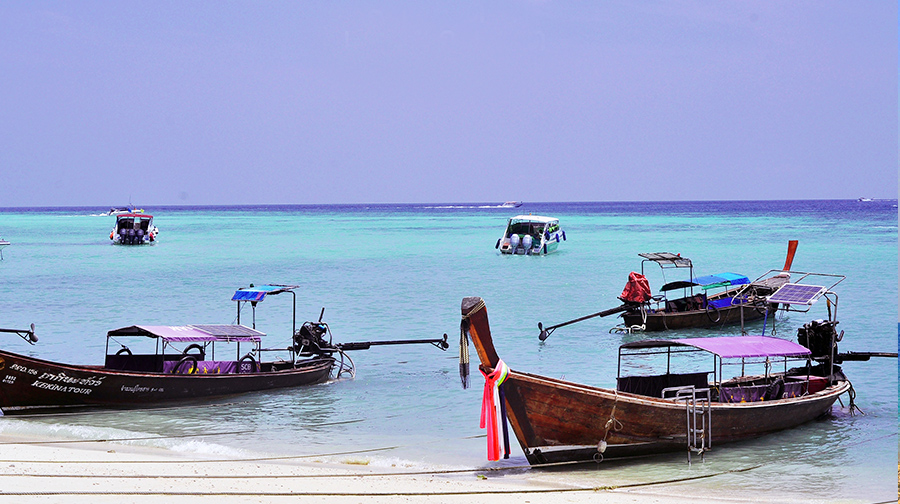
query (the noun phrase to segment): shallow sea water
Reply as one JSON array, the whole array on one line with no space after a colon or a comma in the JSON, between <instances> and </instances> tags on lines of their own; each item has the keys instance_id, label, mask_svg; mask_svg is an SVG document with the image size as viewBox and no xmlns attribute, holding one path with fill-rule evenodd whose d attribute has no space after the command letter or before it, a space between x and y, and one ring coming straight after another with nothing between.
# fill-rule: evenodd
<instances>
[{"instance_id":1,"label":"shallow sea water","mask_svg":"<svg viewBox=\"0 0 900 504\"><path fill-rule=\"evenodd\" d=\"M161 231L157 246L113 247L107 238L114 221L98 208L0 209L0 235L12 242L0 264L0 327L24 327L35 322L40 341L33 347L12 335L0 335L4 349L53 360L90 364L102 363L108 329L138 324L234 323L233 290L254 283L298 284L297 323L318 318L322 306L336 342L432 338L448 333L452 348L444 353L430 346L378 347L353 353L357 377L304 388L243 395L200 405L142 411L105 411L74 415L0 419L0 432L82 439L250 431L239 434L139 442L204 456L311 455L313 460L367 461L371 467L460 468L527 464L514 439L511 460L488 465L479 421L482 380L473 363L470 389L460 388L457 355L460 301L471 294L485 298L498 352L513 368L610 388L615 383L617 346L644 336L608 333L620 318L597 318L557 330L545 343L538 342L537 322L556 323L615 306L630 271L641 271L639 252L671 251L692 258L696 276L727 271L755 277L783 265L788 239L801 242L792 269L847 275L838 287L841 351L894 351L897 298L897 201L762 201L758 202L528 203L515 210L486 205L383 205L264 207L148 207ZM737 488L758 493L759 500L878 502L896 498L898 370L894 358L844 364L865 415L852 416L837 404L832 417L750 442L719 446L689 467L684 453L569 470L541 471L541 477L577 485L596 486L677 478L761 466L703 480L703 492L724 498ZM558 217L569 239L547 257L503 257L493 248L509 217L520 212ZM268 334L265 346L286 346L290 340L291 304L289 296L268 297L256 310L257 327ZM824 306L775 318L778 336L794 339L798 327L812 318L824 318ZM739 327L671 333L668 337L739 334ZM665 279L650 270L651 288L658 289ZM759 322L747 326L752 333L763 330Z\"/></svg>"}]
</instances>

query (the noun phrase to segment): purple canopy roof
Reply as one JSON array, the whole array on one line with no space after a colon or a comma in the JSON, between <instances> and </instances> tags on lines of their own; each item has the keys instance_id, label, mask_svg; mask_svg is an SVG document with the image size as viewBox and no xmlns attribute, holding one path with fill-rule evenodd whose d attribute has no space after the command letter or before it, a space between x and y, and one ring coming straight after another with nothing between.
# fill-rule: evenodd
<instances>
[{"instance_id":1,"label":"purple canopy roof","mask_svg":"<svg viewBox=\"0 0 900 504\"><path fill-rule=\"evenodd\" d=\"M167 341L180 342L227 341L236 342L259 342L264 333L239 325L196 325L174 326L136 325L114 330L108 332L108 336L143 336L160 338Z\"/></svg>"},{"instance_id":2,"label":"purple canopy roof","mask_svg":"<svg viewBox=\"0 0 900 504\"><path fill-rule=\"evenodd\" d=\"M762 336L734 336L732 337L700 338L687 338L671 340L648 340L624 344L621 348L644 348L674 346L690 346L713 353L723 358L760 357L802 357L811 354L810 350L796 343L778 338Z\"/></svg>"}]
</instances>

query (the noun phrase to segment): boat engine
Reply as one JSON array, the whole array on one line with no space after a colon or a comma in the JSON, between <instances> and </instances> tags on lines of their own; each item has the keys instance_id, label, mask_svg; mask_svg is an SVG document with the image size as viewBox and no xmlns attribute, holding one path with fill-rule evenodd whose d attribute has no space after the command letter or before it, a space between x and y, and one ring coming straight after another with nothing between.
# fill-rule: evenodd
<instances>
[{"instance_id":1,"label":"boat engine","mask_svg":"<svg viewBox=\"0 0 900 504\"><path fill-rule=\"evenodd\" d=\"M810 321L798 329L798 342L810 350L813 358L817 360L829 360L838 353L837 343L842 339L843 333L838 334L836 330L837 321L819 320Z\"/></svg>"},{"instance_id":2,"label":"boat engine","mask_svg":"<svg viewBox=\"0 0 900 504\"><path fill-rule=\"evenodd\" d=\"M511 253L515 254L517 249L518 249L520 239L518 235L516 234L511 234L509 238L510 238L510 249Z\"/></svg>"},{"instance_id":3,"label":"boat engine","mask_svg":"<svg viewBox=\"0 0 900 504\"><path fill-rule=\"evenodd\" d=\"M531 235L527 234L523 236L522 241L522 245L525 250L525 254L530 254L532 248L533 242L533 238Z\"/></svg>"},{"instance_id":4,"label":"boat engine","mask_svg":"<svg viewBox=\"0 0 900 504\"><path fill-rule=\"evenodd\" d=\"M837 320L824 320L820 319L809 322L798 329L798 343L810 349L812 360L819 363L807 369L791 370L790 374L797 370L801 374L809 374L826 377L832 382L836 380L847 380L839 364L846 360L865 360L865 358L855 358L851 354L838 354L838 342L842 340L843 330L839 334L836 330Z\"/></svg>"},{"instance_id":5,"label":"boat engine","mask_svg":"<svg viewBox=\"0 0 900 504\"><path fill-rule=\"evenodd\" d=\"M320 322L313 322L307 321L295 333L293 337L293 349L298 355L305 356L331 354L335 349L333 345L325 339L328 329L327 324Z\"/></svg>"}]
</instances>

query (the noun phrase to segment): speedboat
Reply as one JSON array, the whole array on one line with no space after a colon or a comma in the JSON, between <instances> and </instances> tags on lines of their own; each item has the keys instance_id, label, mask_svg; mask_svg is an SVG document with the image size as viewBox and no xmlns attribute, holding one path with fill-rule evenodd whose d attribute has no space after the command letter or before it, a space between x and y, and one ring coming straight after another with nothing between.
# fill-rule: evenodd
<instances>
[{"instance_id":1,"label":"speedboat","mask_svg":"<svg viewBox=\"0 0 900 504\"><path fill-rule=\"evenodd\" d=\"M519 201L507 201L500 205L500 208L515 208L520 207L523 203Z\"/></svg>"},{"instance_id":2,"label":"speedboat","mask_svg":"<svg viewBox=\"0 0 900 504\"><path fill-rule=\"evenodd\" d=\"M504 234L497 242L495 246L502 254L542 255L555 251L558 247L560 242L566 240L566 233L560 228L558 219L550 217L531 215L519 215L509 219Z\"/></svg>"},{"instance_id":3,"label":"speedboat","mask_svg":"<svg viewBox=\"0 0 900 504\"><path fill-rule=\"evenodd\" d=\"M119 215L129 213L143 213L144 211L143 209L139 209L135 208L131 205L125 207L111 207L109 211L104 214L110 216L115 215Z\"/></svg>"},{"instance_id":4,"label":"speedboat","mask_svg":"<svg viewBox=\"0 0 900 504\"><path fill-rule=\"evenodd\" d=\"M128 245L152 244L156 242L159 232L158 228L153 223L153 216L145 213L132 212L117 215L115 225L111 232L109 237L113 244Z\"/></svg>"}]
</instances>

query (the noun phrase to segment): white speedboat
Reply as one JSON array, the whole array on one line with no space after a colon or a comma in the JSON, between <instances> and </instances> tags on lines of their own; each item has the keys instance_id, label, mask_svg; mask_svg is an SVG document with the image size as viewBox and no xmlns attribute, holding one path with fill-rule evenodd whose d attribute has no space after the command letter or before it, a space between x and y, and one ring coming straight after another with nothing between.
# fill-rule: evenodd
<instances>
[{"instance_id":1,"label":"white speedboat","mask_svg":"<svg viewBox=\"0 0 900 504\"><path fill-rule=\"evenodd\" d=\"M542 255L555 251L558 247L560 242L566 240L566 233L560 228L558 219L550 217L531 215L519 215L509 219L504 235L498 240L495 246L502 254Z\"/></svg>"},{"instance_id":2,"label":"white speedboat","mask_svg":"<svg viewBox=\"0 0 900 504\"><path fill-rule=\"evenodd\" d=\"M135 212L116 215L116 223L111 232L109 237L113 244L129 245L154 244L158 238L159 230L153 223L153 216L145 213L140 213Z\"/></svg>"},{"instance_id":3,"label":"white speedboat","mask_svg":"<svg viewBox=\"0 0 900 504\"><path fill-rule=\"evenodd\" d=\"M130 203L127 207L112 207L109 211L104 214L109 216L126 214L131 213L142 213L145 211L142 209L137 209L133 207Z\"/></svg>"}]
</instances>

